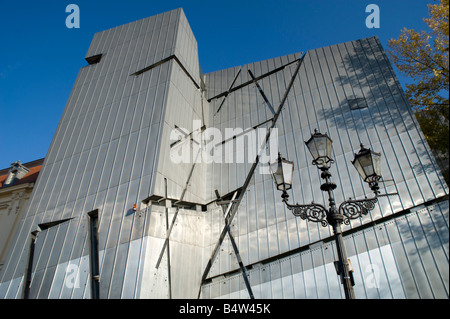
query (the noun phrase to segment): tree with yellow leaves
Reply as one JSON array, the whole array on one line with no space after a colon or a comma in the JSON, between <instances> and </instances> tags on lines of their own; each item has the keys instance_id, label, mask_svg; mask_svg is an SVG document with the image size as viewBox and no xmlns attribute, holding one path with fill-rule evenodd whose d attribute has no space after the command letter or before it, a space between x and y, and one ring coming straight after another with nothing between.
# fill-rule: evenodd
<instances>
[{"instance_id":1,"label":"tree with yellow leaves","mask_svg":"<svg viewBox=\"0 0 450 319\"><path fill-rule=\"evenodd\" d=\"M388 43L389 48L388 54L400 72L413 79L414 83L406 85L406 95L411 105L416 112L416 116L429 145L441 166L445 179L449 183L448 161L449 155L449 0L442 0L437 4L428 4L428 10L429 18L423 19L429 28L428 32L424 31L418 32L411 29L403 29L398 39L391 39Z\"/></svg>"}]
</instances>

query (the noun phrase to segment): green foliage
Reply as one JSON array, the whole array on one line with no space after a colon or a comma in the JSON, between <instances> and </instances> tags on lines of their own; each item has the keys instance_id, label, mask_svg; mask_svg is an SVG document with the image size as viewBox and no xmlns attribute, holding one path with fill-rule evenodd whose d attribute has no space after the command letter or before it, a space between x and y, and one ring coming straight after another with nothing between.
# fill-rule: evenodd
<instances>
[{"instance_id":1,"label":"green foliage","mask_svg":"<svg viewBox=\"0 0 450 319\"><path fill-rule=\"evenodd\" d=\"M437 4L428 6L429 18L423 19L430 30L417 32L411 29L403 29L398 39L391 39L388 43L389 48L388 53L392 61L401 73L412 79L414 83L406 85L406 95L411 105L416 112L416 116L429 145L436 157L447 182L449 184L448 162L449 154L449 0L442 0Z\"/></svg>"}]
</instances>

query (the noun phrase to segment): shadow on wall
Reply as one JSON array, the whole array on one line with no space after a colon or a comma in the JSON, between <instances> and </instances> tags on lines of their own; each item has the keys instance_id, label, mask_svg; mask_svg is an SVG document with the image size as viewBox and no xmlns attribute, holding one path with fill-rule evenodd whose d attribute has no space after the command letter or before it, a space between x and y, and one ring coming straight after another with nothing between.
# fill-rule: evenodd
<instances>
[{"instance_id":1,"label":"shadow on wall","mask_svg":"<svg viewBox=\"0 0 450 319\"><path fill-rule=\"evenodd\" d=\"M344 98L340 97L339 104L323 111L325 118L334 118L337 127L347 127L348 131L360 136L366 134L371 139L370 131L375 131L380 141L383 142L383 136L388 137L420 129L387 57L383 51L378 39L374 37L340 44L334 53L335 59L339 74L334 77L334 82L341 88ZM431 153L425 140L422 136L420 141L411 141L414 146L414 151L420 160L411 166L416 174L428 174L438 170L433 160L422 160L430 157ZM436 186L442 186L439 180L435 180ZM405 147L405 154L410 151Z\"/></svg>"}]
</instances>

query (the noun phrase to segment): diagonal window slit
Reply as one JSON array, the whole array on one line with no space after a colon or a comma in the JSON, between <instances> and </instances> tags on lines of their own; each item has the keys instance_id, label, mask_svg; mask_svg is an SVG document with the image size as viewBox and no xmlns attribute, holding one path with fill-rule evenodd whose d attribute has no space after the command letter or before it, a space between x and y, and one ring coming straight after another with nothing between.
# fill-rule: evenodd
<instances>
[{"instance_id":1,"label":"diagonal window slit","mask_svg":"<svg viewBox=\"0 0 450 319\"><path fill-rule=\"evenodd\" d=\"M198 298L200 298L202 285L205 281L212 267L214 261L217 255L224 238L227 233L227 227L224 227L215 246L207 263L204 269L199 288L198 294ZM271 123L270 129L273 129L287 99L288 95L291 90L292 86L302 64L305 54L299 59L294 62L298 62L294 72L293 73L290 81L286 89L282 99L272 120L272 125ZM259 153L255 159L252 166L249 171L247 175L246 179L241 188L241 192L245 193L249 185L255 171L259 163ZM237 201L232 203L231 208L226 217L227 224L231 223L231 222L236 214L243 196L238 196ZM267 135L263 144L264 145L267 143L270 137L270 130Z\"/></svg>"},{"instance_id":2,"label":"diagonal window slit","mask_svg":"<svg viewBox=\"0 0 450 319\"><path fill-rule=\"evenodd\" d=\"M301 61L301 58L292 61L286 64L266 73L256 77L253 81L253 79L239 85L230 89L228 90L230 91L223 92L207 100L209 102L213 100L227 95L232 92L240 89L248 85L252 84L255 80L257 81L273 74L283 70L287 67L300 61Z\"/></svg>"},{"instance_id":3,"label":"diagonal window slit","mask_svg":"<svg viewBox=\"0 0 450 319\"><path fill-rule=\"evenodd\" d=\"M171 60L175 60L184 73L188 76L197 89L200 89L200 86L191 75L184 66L181 62L176 56L177 55L172 55L159 61L132 74L129 75L132 76L137 76L152 69L165 63Z\"/></svg>"},{"instance_id":4,"label":"diagonal window slit","mask_svg":"<svg viewBox=\"0 0 450 319\"><path fill-rule=\"evenodd\" d=\"M257 82L257 81L253 74L249 69L248 71L249 75L250 75L259 91L264 100L272 113L273 114L275 114L275 112L271 104L264 93L262 89Z\"/></svg>"},{"instance_id":5,"label":"diagonal window slit","mask_svg":"<svg viewBox=\"0 0 450 319\"><path fill-rule=\"evenodd\" d=\"M231 91L231 90L235 83L237 79L241 72L241 69L239 69L235 76L226 93L225 94L223 99L219 107L216 112L216 115L219 112L222 107L224 103L226 98Z\"/></svg>"},{"instance_id":6,"label":"diagonal window slit","mask_svg":"<svg viewBox=\"0 0 450 319\"><path fill-rule=\"evenodd\" d=\"M91 284L91 299L100 299L99 292L99 288L100 290L99 283L100 279L99 264L99 259L98 236L98 209L95 210L88 213L89 223L89 227L90 249L89 248L90 256L90 262Z\"/></svg>"}]
</instances>

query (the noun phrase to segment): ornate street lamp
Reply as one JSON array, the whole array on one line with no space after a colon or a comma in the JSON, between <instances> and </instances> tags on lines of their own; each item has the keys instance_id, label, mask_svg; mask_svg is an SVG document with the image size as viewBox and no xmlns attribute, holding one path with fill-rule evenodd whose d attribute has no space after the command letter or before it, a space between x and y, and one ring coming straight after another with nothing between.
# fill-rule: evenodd
<instances>
[{"instance_id":1,"label":"ornate street lamp","mask_svg":"<svg viewBox=\"0 0 450 319\"><path fill-rule=\"evenodd\" d=\"M271 164L270 169L277 189L283 192L282 197L284 201L284 196L288 196L286 190L291 189L292 183L293 170L294 166L292 161L287 161L286 159L282 158L280 153L278 153L278 162Z\"/></svg>"},{"instance_id":2,"label":"ornate street lamp","mask_svg":"<svg viewBox=\"0 0 450 319\"><path fill-rule=\"evenodd\" d=\"M361 149L358 154L355 154L355 157L352 163L362 178L365 182L369 183L369 186L378 196L379 192L378 182L381 178L381 169L380 165L381 159L381 154L374 152L369 149L366 149L361 143Z\"/></svg>"},{"instance_id":3,"label":"ornate street lamp","mask_svg":"<svg viewBox=\"0 0 450 319\"><path fill-rule=\"evenodd\" d=\"M332 142L331 138L329 138L327 134L320 134L316 128L314 133L309 140L305 142L305 143L313 158L313 164L319 166L324 166L328 164L334 162L331 157L332 149Z\"/></svg>"},{"instance_id":4,"label":"ornate street lamp","mask_svg":"<svg viewBox=\"0 0 450 319\"><path fill-rule=\"evenodd\" d=\"M314 134L305 143L313 158L313 163L322 171L321 177L325 182L320 186L321 190L328 193L329 203L329 210L322 205L314 203L303 205L298 204L292 205L288 203L289 194L285 191L291 189L292 183L292 177L294 168L293 163L281 157L280 152L277 163L271 164L271 170L277 189L283 192L282 198L288 209L292 211L293 215L312 222L318 222L325 227L329 225L332 226L336 244L338 257L337 267L338 273L341 277L341 283L343 284L345 295L347 299L354 299L354 294L353 287L354 283L349 264L344 247L341 226L342 223L349 224L351 219L355 219L367 214L370 210L374 209L379 196L396 195L392 194L379 195L379 190L378 183L381 179L380 164L381 155L366 148L361 144L361 149L352 162L364 181L368 183L375 195L374 198L359 200L348 200L344 202L337 209L332 191L336 188L336 184L331 182L331 174L328 170L334 161L331 156L332 150L332 139L326 134L322 134L315 130Z\"/></svg>"}]
</instances>

